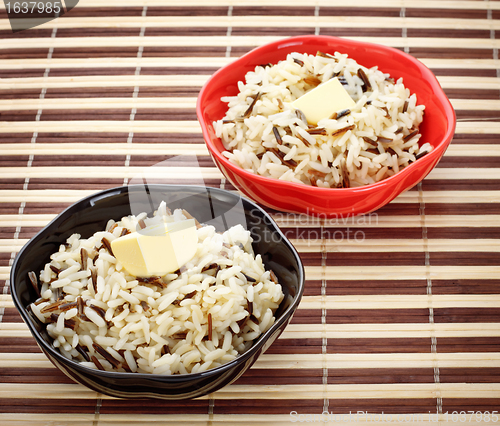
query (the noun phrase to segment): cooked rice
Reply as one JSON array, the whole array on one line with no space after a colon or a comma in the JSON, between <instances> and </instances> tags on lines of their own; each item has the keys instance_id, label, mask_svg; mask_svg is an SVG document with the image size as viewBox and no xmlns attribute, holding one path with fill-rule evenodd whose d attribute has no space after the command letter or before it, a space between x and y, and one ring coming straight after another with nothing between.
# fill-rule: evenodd
<instances>
[{"instance_id":1,"label":"cooked rice","mask_svg":"<svg viewBox=\"0 0 500 426\"><path fill-rule=\"evenodd\" d=\"M213 226L198 226L198 247L194 258L176 272L160 277L142 279L129 275L103 243L103 238L111 242L125 232L132 232L140 228L140 222L150 225L162 221L169 222L187 219L183 211L177 209L171 214L163 201L154 217L148 218L145 214L123 217L119 222L109 221L105 229L86 239L77 234L71 235L39 273L41 298L30 305L32 313L46 325L48 333L61 354L88 367L116 371L161 374L182 374L200 372L225 364L247 350L255 339L271 327L275 319L274 314L284 296L280 285L271 271L265 269L260 254L253 255L250 233L239 224L222 233L218 233Z\"/></svg>"},{"instance_id":2,"label":"cooked rice","mask_svg":"<svg viewBox=\"0 0 500 426\"><path fill-rule=\"evenodd\" d=\"M433 148L427 143L419 147L420 134L418 128L423 119L424 108L403 84L402 77L396 81L376 68L366 68L344 54L337 52L333 55L319 53L314 55L293 52L276 65L262 65L247 73L244 82L238 82L239 94L221 99L228 104L228 110L224 118L214 123L216 135L221 138L226 149L223 153L231 162L248 171L264 176L282 180L329 188L362 186L382 180L396 173ZM314 126L308 125L301 113L293 108L292 102L321 83L337 76L356 104L351 111L339 111L336 118L324 118Z\"/></svg>"}]
</instances>

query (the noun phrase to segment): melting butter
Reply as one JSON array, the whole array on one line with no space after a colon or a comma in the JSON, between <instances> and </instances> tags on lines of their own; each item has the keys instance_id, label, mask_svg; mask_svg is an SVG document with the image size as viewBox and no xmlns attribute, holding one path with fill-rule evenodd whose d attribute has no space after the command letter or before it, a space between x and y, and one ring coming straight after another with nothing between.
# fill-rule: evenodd
<instances>
[{"instance_id":1,"label":"melting butter","mask_svg":"<svg viewBox=\"0 0 500 426\"><path fill-rule=\"evenodd\" d=\"M139 277L162 276L175 271L192 259L197 250L198 238L194 218L176 222L155 224L118 238L111 242L112 251L116 258L131 275Z\"/></svg>"},{"instance_id":2,"label":"melting butter","mask_svg":"<svg viewBox=\"0 0 500 426\"><path fill-rule=\"evenodd\" d=\"M352 109L356 104L349 94L344 88L338 79L335 77L319 85L295 100L292 104L293 107L302 111L306 117L309 124L316 125L321 119L331 117L333 113L346 109Z\"/></svg>"}]
</instances>

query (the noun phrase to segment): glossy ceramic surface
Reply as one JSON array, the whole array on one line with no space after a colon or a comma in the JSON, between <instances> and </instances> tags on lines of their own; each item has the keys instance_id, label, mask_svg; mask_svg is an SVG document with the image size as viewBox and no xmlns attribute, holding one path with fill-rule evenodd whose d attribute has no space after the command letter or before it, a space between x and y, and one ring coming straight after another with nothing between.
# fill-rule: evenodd
<instances>
[{"instance_id":1,"label":"glossy ceramic surface","mask_svg":"<svg viewBox=\"0 0 500 426\"><path fill-rule=\"evenodd\" d=\"M217 368L202 373L167 376L100 371L87 368L67 359L51 346L45 328L27 311L27 306L37 298L27 276L29 271L40 271L49 259L50 254L58 250L59 245L75 232L85 238L104 228L109 218L117 220L131 213L130 199L145 188L140 186L121 187L107 190L80 200L59 215L22 248L12 266L10 280L12 295L15 305L41 349L58 368L74 380L98 392L117 397L151 397L167 399L183 399L199 397L215 391L232 382L242 375L273 342L281 333L289 322L301 299L304 286L304 271L299 255L268 214L254 203L230 192L218 189L190 186L150 185L148 195L157 200L165 199L171 209L183 208L197 216L202 223L225 214L238 204L243 207L244 226L249 229L254 240L253 246L255 253L260 253L266 266L273 269L283 287L285 297L276 314L276 321L270 329L258 338L250 349L235 360ZM199 208L209 200L210 208ZM148 211L145 204L143 211ZM212 213L206 216L207 211Z\"/></svg>"},{"instance_id":2,"label":"glossy ceramic surface","mask_svg":"<svg viewBox=\"0 0 500 426\"><path fill-rule=\"evenodd\" d=\"M453 137L456 121L454 110L433 73L424 65L413 57L399 50L384 46L328 36L299 36L278 41L257 48L219 70L209 79L200 92L198 99L197 112L206 144L216 164L233 185L254 200L266 206L283 211L331 217L348 216L371 212L385 205L401 193L417 184L433 169L444 153ZM395 175L377 183L357 188L330 189L313 187L264 177L248 172L230 163L222 154L224 148L221 140L216 137L212 122L224 117L228 105L220 100L222 96L232 96L238 93L237 82L244 79L245 74L259 64L276 63L292 52L315 54L318 50L332 53L336 51L346 53L360 64L369 67L376 66L396 79L403 77L404 85L417 94L417 102L426 106L424 120L420 128L422 136L420 140L421 144L428 142L434 147L432 151Z\"/></svg>"}]
</instances>

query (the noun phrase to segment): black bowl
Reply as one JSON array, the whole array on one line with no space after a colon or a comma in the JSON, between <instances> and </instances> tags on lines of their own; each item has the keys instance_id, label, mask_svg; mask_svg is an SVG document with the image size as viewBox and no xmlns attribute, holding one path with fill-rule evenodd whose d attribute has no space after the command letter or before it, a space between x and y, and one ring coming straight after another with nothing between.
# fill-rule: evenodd
<instances>
[{"instance_id":1,"label":"black bowl","mask_svg":"<svg viewBox=\"0 0 500 426\"><path fill-rule=\"evenodd\" d=\"M53 364L72 379L98 392L116 397L133 398L151 397L165 399L186 399L199 397L215 391L233 382L243 374L278 337L290 321L302 297L304 286L304 270L299 255L269 215L256 204L233 193L219 189L191 186L163 185L137 185L106 190L78 201L60 214L24 246L18 254L12 266L10 278L12 296L15 305L39 346ZM275 314L276 320L269 330L256 339L252 347L234 360L224 365L201 373L185 374L167 376L147 374L101 371L88 368L66 358L53 346L44 326L28 311L28 305L36 300L37 296L28 278L28 272L42 270L49 257L72 233L79 233L83 238L87 238L97 231L104 229L109 219L119 220L123 216L144 211L151 213L157 206L157 201L164 199L171 209L184 208L200 221L214 224L218 229L233 225L237 220L251 232L254 252L261 255L266 266L275 272L286 296Z\"/></svg>"}]
</instances>

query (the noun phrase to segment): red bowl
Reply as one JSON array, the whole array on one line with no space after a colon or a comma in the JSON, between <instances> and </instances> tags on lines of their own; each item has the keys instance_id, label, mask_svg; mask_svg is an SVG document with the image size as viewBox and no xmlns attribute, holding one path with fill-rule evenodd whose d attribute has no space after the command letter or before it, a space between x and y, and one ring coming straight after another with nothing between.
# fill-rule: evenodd
<instances>
[{"instance_id":1,"label":"red bowl","mask_svg":"<svg viewBox=\"0 0 500 426\"><path fill-rule=\"evenodd\" d=\"M197 114L208 150L216 164L229 181L250 198L268 207L283 211L329 217L351 216L371 212L387 204L400 194L419 183L435 167L450 143L455 131L456 119L453 108L433 73L424 65L413 57L399 50L380 45L327 36L298 36L266 44L251 51L217 71L206 83L200 92L197 103ZM420 127L421 135L420 144L429 143L434 147L432 151L392 176L373 184L355 188L321 188L264 177L247 171L231 163L222 154L225 149L220 138L216 137L213 122L222 118L227 110L227 104L221 101L221 96L235 96L238 92L237 82L244 81L245 74L261 64L268 63L275 64L292 52L315 54L318 50L331 53L337 51L344 53L365 67L375 66L395 79L402 77L404 85L416 94L418 103L426 105L424 119Z\"/></svg>"}]
</instances>

